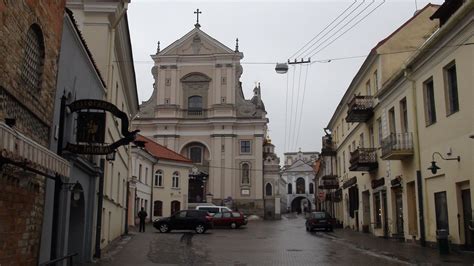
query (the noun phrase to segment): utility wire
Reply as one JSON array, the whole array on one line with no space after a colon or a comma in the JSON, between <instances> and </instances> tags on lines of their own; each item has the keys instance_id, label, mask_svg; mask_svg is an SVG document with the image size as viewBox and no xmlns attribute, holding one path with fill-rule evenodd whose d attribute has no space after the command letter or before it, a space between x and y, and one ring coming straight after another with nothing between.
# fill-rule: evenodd
<instances>
[{"instance_id":1,"label":"utility wire","mask_svg":"<svg viewBox=\"0 0 474 266\"><path fill-rule=\"evenodd\" d=\"M304 81L303 92L303 96L301 106L301 110L298 124L296 144L298 147L299 141L300 133L303 114L303 110L304 104L306 87L308 74L309 69L311 65L311 64L307 65L306 66L306 71Z\"/></svg>"},{"instance_id":2,"label":"utility wire","mask_svg":"<svg viewBox=\"0 0 474 266\"><path fill-rule=\"evenodd\" d=\"M323 47L312 54L311 56L313 56L320 52L327 47L333 43L350 30L356 26L366 18L372 13L385 3L385 0L378 5L363 17L350 27L334 39L329 43ZM314 52L314 49L313 50Z\"/></svg>"},{"instance_id":3,"label":"utility wire","mask_svg":"<svg viewBox=\"0 0 474 266\"><path fill-rule=\"evenodd\" d=\"M288 111L288 100L289 82L289 75L287 71L286 78L286 89L285 106L285 131L284 135L285 139L284 140L284 149L286 150L287 132L287 125L288 115L287 117Z\"/></svg>"},{"instance_id":4,"label":"utility wire","mask_svg":"<svg viewBox=\"0 0 474 266\"><path fill-rule=\"evenodd\" d=\"M293 149L294 150L298 147L295 147L296 143L295 144L296 136L296 131L298 114L299 105L298 107L300 95L301 82L301 78L302 70L303 65L300 64L299 72L299 76L298 83L296 103L295 108L294 121L294 125L292 129L293 131L293 138L291 141Z\"/></svg>"},{"instance_id":5,"label":"utility wire","mask_svg":"<svg viewBox=\"0 0 474 266\"><path fill-rule=\"evenodd\" d=\"M336 21L349 9L358 1L356 0L350 5L341 13L333 20L322 30L315 36L302 47L296 52L291 56L288 58L292 58L294 57L309 44L314 40L323 32Z\"/></svg>"},{"instance_id":6,"label":"utility wire","mask_svg":"<svg viewBox=\"0 0 474 266\"><path fill-rule=\"evenodd\" d=\"M293 109L293 97L294 93L295 77L296 76L295 74L296 68L294 64L293 67L293 75L292 80L293 80L292 84L292 88L290 98L291 98L290 103L290 108L289 125L290 125L288 130L289 134L288 141L288 147L286 148L291 148L291 135L292 119L291 119L293 115L292 111Z\"/></svg>"},{"instance_id":7,"label":"utility wire","mask_svg":"<svg viewBox=\"0 0 474 266\"><path fill-rule=\"evenodd\" d=\"M305 54L307 56L311 57L311 54L317 49L323 45L328 41L334 36L341 31L345 29L345 27L349 25L356 19L365 11L374 4L375 0L373 0L361 10L353 17L350 19L343 25L334 32L315 47Z\"/></svg>"},{"instance_id":8,"label":"utility wire","mask_svg":"<svg viewBox=\"0 0 474 266\"><path fill-rule=\"evenodd\" d=\"M304 56L307 52L309 50L321 41L325 37L329 34L332 34L329 38L335 34L335 33L331 32L335 29L350 16L357 10L365 3L365 0L364 0L358 5L341 20L328 31L315 42L310 46L304 50L301 54L301 56L305 57ZM358 16L361 14L359 12L358 14L351 18L349 20L342 28L346 25L352 21ZM336 29L336 34L339 30L341 29L337 30Z\"/></svg>"}]
</instances>

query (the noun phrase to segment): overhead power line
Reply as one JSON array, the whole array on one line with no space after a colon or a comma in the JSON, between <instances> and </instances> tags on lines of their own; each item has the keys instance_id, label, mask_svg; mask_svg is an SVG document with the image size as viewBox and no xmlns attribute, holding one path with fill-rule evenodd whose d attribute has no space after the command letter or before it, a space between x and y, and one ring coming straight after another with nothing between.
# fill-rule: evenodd
<instances>
[{"instance_id":1,"label":"overhead power line","mask_svg":"<svg viewBox=\"0 0 474 266\"><path fill-rule=\"evenodd\" d=\"M312 54L311 54L310 58L311 57L315 55L323 50L340 38L342 36L359 24L361 22L376 10L385 3L385 0L383 0L383 1L368 13L359 20L354 24L346 30L339 35L334 39L326 45ZM314 49L310 52L310 53L314 51Z\"/></svg>"},{"instance_id":2,"label":"overhead power line","mask_svg":"<svg viewBox=\"0 0 474 266\"><path fill-rule=\"evenodd\" d=\"M306 87L308 74L309 69L311 65L310 63L310 65L306 65L306 71L304 80L303 91L303 95L301 104L301 108L299 120L297 128L296 141L296 145L297 147L299 143L299 139L301 131L301 125L302 121L304 104Z\"/></svg>"},{"instance_id":3,"label":"overhead power line","mask_svg":"<svg viewBox=\"0 0 474 266\"><path fill-rule=\"evenodd\" d=\"M324 28L315 36L302 47L296 52L293 55L289 57L290 59L296 57L297 54L302 50L309 44L314 40L328 28L336 21L348 10L358 1L356 0L350 5L341 13L334 19Z\"/></svg>"},{"instance_id":4,"label":"overhead power line","mask_svg":"<svg viewBox=\"0 0 474 266\"><path fill-rule=\"evenodd\" d=\"M308 56L312 54L317 49L325 44L329 41L337 34L343 30L354 21L360 17L366 10L374 4L375 0L372 0L369 4L362 8L356 15L352 17L347 21L340 27L328 36L316 46L311 49L312 50L307 51L305 55Z\"/></svg>"},{"instance_id":5,"label":"overhead power line","mask_svg":"<svg viewBox=\"0 0 474 266\"><path fill-rule=\"evenodd\" d=\"M365 3L365 0L364 0L362 1L361 1L359 5L358 5L341 20L336 24L328 31L323 35L315 42L310 46L305 49L302 53L303 58L304 57L310 49L314 49L313 47L319 43L318 48L321 44L321 40L323 40L323 42L329 38L330 38L344 27L355 19L367 8L372 4L373 4L373 0L372 3L366 6L366 8L348 20L341 28L337 29L337 27L356 11ZM328 38L324 38L330 34L332 34ZM335 32L332 30L336 29L336 31Z\"/></svg>"}]
</instances>

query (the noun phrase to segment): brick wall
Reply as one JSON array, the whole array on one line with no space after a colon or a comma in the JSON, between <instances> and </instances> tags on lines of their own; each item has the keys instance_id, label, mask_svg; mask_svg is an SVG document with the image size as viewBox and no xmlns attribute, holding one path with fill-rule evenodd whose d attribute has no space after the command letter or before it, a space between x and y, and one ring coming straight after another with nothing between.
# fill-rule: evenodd
<instances>
[{"instance_id":1,"label":"brick wall","mask_svg":"<svg viewBox=\"0 0 474 266\"><path fill-rule=\"evenodd\" d=\"M12 1L0 1L0 122L7 117L16 119L15 129L39 143L45 146L49 144L56 88L57 66L61 40L65 0L14 0ZM0 170L0 265L37 265L42 226L45 193L44 189L45 183L44 177L39 176L9 165L4 165ZM25 89L24 82L21 76L27 33L32 24L37 24L41 29L44 41L44 65L39 90L33 92Z\"/></svg>"},{"instance_id":2,"label":"brick wall","mask_svg":"<svg viewBox=\"0 0 474 266\"><path fill-rule=\"evenodd\" d=\"M37 135L31 129L28 119L36 119L47 127L51 126L56 88L56 77L61 38L65 0L52 0L48 1L32 0L25 1L0 1L0 70L0 86L10 96L20 102L24 108L31 111L28 118L17 120L16 128L43 145L49 144L48 140ZM21 76L27 32L32 24L39 25L43 33L45 53L44 67L38 92L26 90ZM0 121L8 116L16 118L19 112L17 107L13 108L0 101Z\"/></svg>"},{"instance_id":3,"label":"brick wall","mask_svg":"<svg viewBox=\"0 0 474 266\"><path fill-rule=\"evenodd\" d=\"M36 265L38 256L41 233L42 219L44 204L44 183L42 178L14 167L4 165L0 177L0 265L4 266L15 265Z\"/></svg>"}]
</instances>

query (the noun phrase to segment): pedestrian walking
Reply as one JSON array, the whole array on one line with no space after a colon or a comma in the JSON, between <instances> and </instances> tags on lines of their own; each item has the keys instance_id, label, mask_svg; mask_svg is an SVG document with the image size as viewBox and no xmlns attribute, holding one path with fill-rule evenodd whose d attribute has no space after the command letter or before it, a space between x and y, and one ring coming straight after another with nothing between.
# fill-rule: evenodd
<instances>
[{"instance_id":1,"label":"pedestrian walking","mask_svg":"<svg viewBox=\"0 0 474 266\"><path fill-rule=\"evenodd\" d=\"M142 207L140 212L138 214L139 220L140 218L139 227L139 232L145 232L145 220L147 216L148 216L146 211L145 211L143 207Z\"/></svg>"}]
</instances>

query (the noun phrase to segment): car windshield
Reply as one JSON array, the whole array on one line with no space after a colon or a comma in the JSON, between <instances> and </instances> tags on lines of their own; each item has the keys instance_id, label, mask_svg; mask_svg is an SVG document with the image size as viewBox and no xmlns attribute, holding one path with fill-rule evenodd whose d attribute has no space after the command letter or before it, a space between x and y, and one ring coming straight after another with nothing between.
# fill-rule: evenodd
<instances>
[{"instance_id":1,"label":"car windshield","mask_svg":"<svg viewBox=\"0 0 474 266\"><path fill-rule=\"evenodd\" d=\"M315 212L312 214L312 218L319 219L323 219L327 218L326 214L323 212Z\"/></svg>"}]
</instances>

